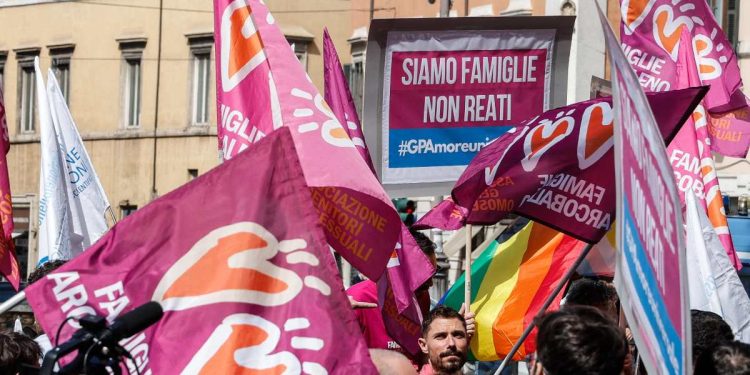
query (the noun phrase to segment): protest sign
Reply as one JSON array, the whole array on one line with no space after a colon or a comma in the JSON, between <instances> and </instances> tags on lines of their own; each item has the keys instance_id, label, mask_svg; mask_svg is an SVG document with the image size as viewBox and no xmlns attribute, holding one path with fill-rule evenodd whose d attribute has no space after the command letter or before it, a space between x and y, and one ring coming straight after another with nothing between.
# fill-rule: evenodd
<instances>
[{"instance_id":1,"label":"protest sign","mask_svg":"<svg viewBox=\"0 0 750 375\"><path fill-rule=\"evenodd\" d=\"M386 52L384 83L382 177L383 183L402 183L454 181L482 147L531 114L543 113L549 106L552 50L554 38L554 30L529 30L513 31L502 30L490 32L472 33L461 31L430 32L426 33L390 32Z\"/></svg>"},{"instance_id":2,"label":"protest sign","mask_svg":"<svg viewBox=\"0 0 750 375\"><path fill-rule=\"evenodd\" d=\"M529 19L524 17L504 17L500 19L488 18L446 19L374 20L368 37L364 122L371 125L364 129L376 169L387 191L395 196L446 194L452 184L480 149L526 118L566 103L567 61L573 19L566 17Z\"/></svg>"},{"instance_id":3,"label":"protest sign","mask_svg":"<svg viewBox=\"0 0 750 375\"><path fill-rule=\"evenodd\" d=\"M172 192L161 197L118 223L91 248L27 289L27 298L45 332L55 332L63 322L60 343L70 338L79 323L65 318L93 314L106 317L110 323L118 316L148 301L158 301L164 309L164 316L157 324L120 342L133 356L127 362L128 372L145 374L250 373L376 373L342 287L334 261L318 221L289 130L281 129L256 144L252 152L244 153ZM339 345L342 337L346 337L346 345Z\"/></svg>"},{"instance_id":4,"label":"protest sign","mask_svg":"<svg viewBox=\"0 0 750 375\"><path fill-rule=\"evenodd\" d=\"M650 374L691 374L690 318L687 291L685 252L680 204L671 166L653 114L649 108L644 94L604 15L599 11L600 18L612 66L615 137L615 162L617 193L617 246L619 250L616 264L615 283L621 302L622 309L632 330L640 355Z\"/></svg>"}]
</instances>

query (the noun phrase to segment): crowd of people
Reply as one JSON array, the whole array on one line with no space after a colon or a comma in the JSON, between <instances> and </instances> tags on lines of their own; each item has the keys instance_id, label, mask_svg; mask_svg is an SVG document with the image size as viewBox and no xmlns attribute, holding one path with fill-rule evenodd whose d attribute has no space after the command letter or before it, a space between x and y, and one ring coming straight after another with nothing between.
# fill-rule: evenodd
<instances>
[{"instance_id":1,"label":"crowd of people","mask_svg":"<svg viewBox=\"0 0 750 375\"><path fill-rule=\"evenodd\" d=\"M561 308L541 316L534 321L538 329L536 339L537 351L528 360L529 373L533 375L557 375L574 374L591 375L648 374L639 356L633 337L621 313L618 295L612 282L601 279L581 278L569 284ZM431 310L422 303L424 317L419 345L421 352L416 356L410 356L387 334L380 311L375 308L377 301L377 291L375 282L366 280L353 286L347 291L361 329L368 344L373 361L381 374L431 374L450 375L467 373L465 365L469 356L469 343L475 331L474 314L456 311L446 306L438 306ZM750 375L750 345L736 341L731 328L718 314L692 309L691 316L693 365L694 374ZM424 252L435 262L434 244L422 234L413 230L413 235ZM428 286L419 290L425 294Z\"/></svg>"},{"instance_id":2,"label":"crowd of people","mask_svg":"<svg viewBox=\"0 0 750 375\"><path fill-rule=\"evenodd\" d=\"M532 375L595 374L647 374L630 331L620 311L619 300L613 284L607 280L582 278L571 283L559 309L536 318L536 353L528 358L528 371ZM473 314L443 306L431 308L428 291L432 281L426 282L416 293L423 315L421 335L417 342L422 352L412 356L388 335L380 310L377 306L377 285L368 279L350 287L347 292L373 361L380 374L454 375L468 373L466 363L469 357L469 343L475 332L475 319ZM707 374L750 375L750 345L737 341L729 325L718 314L693 309L691 313L693 374ZM16 332L10 330L0 331L0 374L36 374L44 355L52 346L49 338L37 324L33 329ZM421 232L413 231L413 235L426 255L435 263L435 244ZM28 282L32 283L63 264L59 261L45 264L30 275Z\"/></svg>"}]
</instances>

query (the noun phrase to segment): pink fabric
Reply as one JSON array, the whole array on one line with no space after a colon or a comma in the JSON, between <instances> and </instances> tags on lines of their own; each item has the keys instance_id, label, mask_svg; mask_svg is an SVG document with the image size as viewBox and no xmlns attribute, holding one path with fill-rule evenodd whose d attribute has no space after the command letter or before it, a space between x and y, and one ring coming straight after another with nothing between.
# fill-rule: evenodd
<instances>
[{"instance_id":1,"label":"pink fabric","mask_svg":"<svg viewBox=\"0 0 750 375\"><path fill-rule=\"evenodd\" d=\"M741 269L742 265L735 251L729 230L715 165L712 156L708 128L707 113L704 106L700 104L667 148L667 154L673 169L679 196L684 211L685 208L686 191L692 191L695 195L700 206L704 208L727 253L735 268ZM700 80L696 66L689 32L684 27L681 36L677 63L679 67L676 83L677 88L683 88L700 85Z\"/></svg>"},{"instance_id":2,"label":"pink fabric","mask_svg":"<svg viewBox=\"0 0 750 375\"><path fill-rule=\"evenodd\" d=\"M379 279L399 237L400 219L382 187L358 154L356 147L305 72L267 7L260 0L215 0L215 35L217 50L217 73L218 135L223 157L228 160L252 146L258 140L282 127L288 127L291 131L304 173L329 244L359 270L372 279Z\"/></svg>"},{"instance_id":3,"label":"pink fabric","mask_svg":"<svg viewBox=\"0 0 750 375\"><path fill-rule=\"evenodd\" d=\"M578 103L548 111L525 121L483 148L470 163L452 190L452 202L445 201L421 218L415 225L420 228L435 227L446 229L457 229L459 223L486 225L494 224L511 212L515 212L589 243L596 243L606 234L614 217L616 194L614 182L613 117L610 98L601 98ZM647 95L663 137L669 141L690 114L705 92L704 88L693 88L665 93L652 93Z\"/></svg>"},{"instance_id":4,"label":"pink fabric","mask_svg":"<svg viewBox=\"0 0 750 375\"><path fill-rule=\"evenodd\" d=\"M382 314L379 308L362 308L353 310L358 322L368 348L386 349L393 350L400 350L401 348L396 341L389 336L386 330ZM375 303L379 303L376 283L370 280L366 280L351 286L346 292L350 296L355 300L360 302Z\"/></svg>"},{"instance_id":5,"label":"pink fabric","mask_svg":"<svg viewBox=\"0 0 750 375\"><path fill-rule=\"evenodd\" d=\"M326 102L330 105L332 111L344 128L359 152L363 159L374 174L376 173L365 139L361 129L361 125L351 93L334 44L330 37L327 29L325 29L323 40L324 72L324 94Z\"/></svg>"},{"instance_id":6,"label":"pink fabric","mask_svg":"<svg viewBox=\"0 0 750 375\"><path fill-rule=\"evenodd\" d=\"M12 234L14 227L12 215L12 204L7 157L10 147L9 137L6 120L6 115L3 98L2 90L0 88L0 220L2 224L2 233L0 233L0 272L11 284L15 290L19 290L20 276Z\"/></svg>"},{"instance_id":7,"label":"pink fabric","mask_svg":"<svg viewBox=\"0 0 750 375\"><path fill-rule=\"evenodd\" d=\"M621 41L624 51L640 82L646 91L666 91L680 86L678 80L682 70L689 68L680 64L680 54L687 49L693 50L695 57L693 64L698 70L699 77L693 84L709 85L710 89L703 103L708 110L707 115L720 115L737 110L747 111L747 101L741 90L742 82L736 56L730 43L715 18L706 1L696 1L682 2L670 0L620 0L622 13L621 32ZM737 120L731 119L716 126L710 121L708 127L711 150L721 154L736 157L744 157L750 145L750 126L745 119ZM682 29L689 31L689 43L679 42Z\"/></svg>"},{"instance_id":8,"label":"pink fabric","mask_svg":"<svg viewBox=\"0 0 750 375\"><path fill-rule=\"evenodd\" d=\"M159 302L165 310L164 317L156 324L123 343L134 355L140 373L170 374L183 372L246 373L266 369L277 361L291 373L300 373L302 367L324 369L329 373L376 373L342 287L335 263L317 219L289 129L280 129L255 145L252 152L244 153L170 193L159 198L117 224L90 249L27 289L27 298L45 331L54 332L65 317L95 312L110 319L150 300ZM69 321L63 328L60 342L64 342L75 330ZM233 356L236 350L251 351L253 356ZM294 344L307 340L305 345Z\"/></svg>"}]
</instances>

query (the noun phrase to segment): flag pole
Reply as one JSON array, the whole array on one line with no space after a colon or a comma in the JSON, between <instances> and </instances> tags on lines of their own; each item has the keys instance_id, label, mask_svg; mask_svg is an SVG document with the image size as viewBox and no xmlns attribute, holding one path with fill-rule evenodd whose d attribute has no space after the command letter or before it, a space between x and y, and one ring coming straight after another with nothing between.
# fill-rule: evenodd
<instances>
[{"instance_id":1,"label":"flag pole","mask_svg":"<svg viewBox=\"0 0 750 375\"><path fill-rule=\"evenodd\" d=\"M468 223L465 228L466 230L465 263L465 308L464 313L470 313L471 297L471 276L472 238L472 225Z\"/></svg>"},{"instance_id":2,"label":"flag pole","mask_svg":"<svg viewBox=\"0 0 750 375\"><path fill-rule=\"evenodd\" d=\"M26 296L24 291L22 291L12 296L12 297L1 304L0 305L0 314L7 312L7 311L26 300Z\"/></svg>"},{"instance_id":3,"label":"flag pole","mask_svg":"<svg viewBox=\"0 0 750 375\"><path fill-rule=\"evenodd\" d=\"M494 375L499 375L509 362L532 331L535 326L536 319L544 315L549 306L576 271L578 267L583 261L595 244L588 243L584 249L571 267L559 282L551 294L547 298L532 322L528 325L518 340L507 355Z\"/></svg>"}]
</instances>

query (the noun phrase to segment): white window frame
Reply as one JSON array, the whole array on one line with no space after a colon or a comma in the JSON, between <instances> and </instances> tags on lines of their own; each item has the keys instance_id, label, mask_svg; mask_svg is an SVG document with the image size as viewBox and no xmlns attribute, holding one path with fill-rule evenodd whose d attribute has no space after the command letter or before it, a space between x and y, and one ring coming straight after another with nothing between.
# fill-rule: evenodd
<instances>
[{"instance_id":1,"label":"white window frame","mask_svg":"<svg viewBox=\"0 0 750 375\"><path fill-rule=\"evenodd\" d=\"M210 105L212 61L213 33L207 32L206 33L190 34L186 35L190 50L191 58L190 117L189 122L191 126L206 126L210 124Z\"/></svg>"},{"instance_id":2,"label":"white window frame","mask_svg":"<svg viewBox=\"0 0 750 375\"><path fill-rule=\"evenodd\" d=\"M4 81L5 77L4 72L5 66L7 59L7 51L0 51L0 92L5 93L4 88Z\"/></svg>"},{"instance_id":3,"label":"white window frame","mask_svg":"<svg viewBox=\"0 0 750 375\"><path fill-rule=\"evenodd\" d=\"M117 39L122 53L122 104L123 112L122 121L124 129L139 129L141 125L142 107L142 58L146 43L146 38L129 38L127 39Z\"/></svg>"},{"instance_id":4,"label":"white window frame","mask_svg":"<svg viewBox=\"0 0 750 375\"><path fill-rule=\"evenodd\" d=\"M70 105L70 81L71 59L75 46L74 44L63 44L61 45L51 45L47 46L51 59L51 67L57 79L63 96L67 104Z\"/></svg>"},{"instance_id":5,"label":"white window frame","mask_svg":"<svg viewBox=\"0 0 750 375\"><path fill-rule=\"evenodd\" d=\"M300 62L306 73L308 70L308 48L310 40L301 38L287 37L287 40L292 50Z\"/></svg>"},{"instance_id":6,"label":"white window frame","mask_svg":"<svg viewBox=\"0 0 750 375\"><path fill-rule=\"evenodd\" d=\"M15 50L18 63L17 109L18 110L17 121L19 134L35 134L37 129L36 122L36 86L34 66L34 59L39 56L41 48L27 48Z\"/></svg>"}]
</instances>

